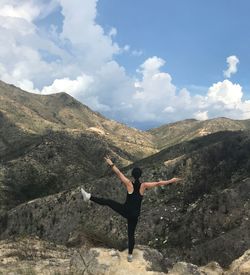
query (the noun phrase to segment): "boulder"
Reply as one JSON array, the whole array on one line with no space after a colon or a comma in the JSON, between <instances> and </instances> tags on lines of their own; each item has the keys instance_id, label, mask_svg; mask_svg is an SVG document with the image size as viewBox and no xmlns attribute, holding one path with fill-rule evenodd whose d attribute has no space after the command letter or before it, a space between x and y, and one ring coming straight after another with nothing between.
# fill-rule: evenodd
<instances>
[{"instance_id":1,"label":"boulder","mask_svg":"<svg viewBox=\"0 0 250 275\"><path fill-rule=\"evenodd\" d=\"M241 257L233 261L229 268L225 273L225 275L245 275L250 274L250 250L247 250Z\"/></svg>"}]
</instances>

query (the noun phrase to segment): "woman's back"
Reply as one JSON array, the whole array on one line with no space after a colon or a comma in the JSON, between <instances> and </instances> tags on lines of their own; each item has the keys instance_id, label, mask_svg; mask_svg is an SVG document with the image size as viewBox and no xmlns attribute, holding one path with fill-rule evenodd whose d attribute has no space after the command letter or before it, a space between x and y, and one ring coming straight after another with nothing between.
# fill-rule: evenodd
<instances>
[{"instance_id":1,"label":"woman's back","mask_svg":"<svg viewBox=\"0 0 250 275\"><path fill-rule=\"evenodd\" d=\"M141 184L138 179L133 184L133 188L134 188L133 192L131 194L127 192L127 197L125 203L125 205L128 210L131 214L131 216L136 217L138 217L140 214L141 204L143 197L140 193L140 188Z\"/></svg>"}]
</instances>

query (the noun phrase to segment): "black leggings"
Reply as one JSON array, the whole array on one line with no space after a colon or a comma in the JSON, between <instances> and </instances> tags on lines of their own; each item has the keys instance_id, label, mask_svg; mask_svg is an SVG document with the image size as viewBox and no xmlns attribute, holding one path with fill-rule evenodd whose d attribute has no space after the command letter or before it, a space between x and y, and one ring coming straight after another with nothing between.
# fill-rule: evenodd
<instances>
[{"instance_id":1,"label":"black leggings","mask_svg":"<svg viewBox=\"0 0 250 275\"><path fill-rule=\"evenodd\" d=\"M136 226L138 221L138 217L130 217L131 213L125 208L124 204L121 204L115 201L108 199L101 198L95 197L91 195L90 200L101 205L105 205L108 206L116 212L120 214L122 216L127 219L128 225L128 250L129 254L132 254L134 247L135 241L135 237L134 237Z\"/></svg>"}]
</instances>

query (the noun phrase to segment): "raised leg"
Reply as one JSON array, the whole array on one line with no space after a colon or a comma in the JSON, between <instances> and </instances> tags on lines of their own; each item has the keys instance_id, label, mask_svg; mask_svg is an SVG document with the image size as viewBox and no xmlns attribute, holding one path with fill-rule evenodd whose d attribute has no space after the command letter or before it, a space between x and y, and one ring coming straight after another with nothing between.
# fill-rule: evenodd
<instances>
[{"instance_id":1,"label":"raised leg","mask_svg":"<svg viewBox=\"0 0 250 275\"><path fill-rule=\"evenodd\" d=\"M99 197L95 197L91 195L90 200L100 205L104 205L108 206L113 210L124 217L127 218L127 214L125 208L123 204L117 202L110 199L101 198Z\"/></svg>"}]
</instances>

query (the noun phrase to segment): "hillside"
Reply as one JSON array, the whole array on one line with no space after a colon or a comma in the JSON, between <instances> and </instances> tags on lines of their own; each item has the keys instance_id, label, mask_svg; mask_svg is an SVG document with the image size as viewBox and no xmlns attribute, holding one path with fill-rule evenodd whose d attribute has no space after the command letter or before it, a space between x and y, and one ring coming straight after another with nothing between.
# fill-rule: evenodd
<instances>
[{"instance_id":1,"label":"hillside","mask_svg":"<svg viewBox=\"0 0 250 275\"><path fill-rule=\"evenodd\" d=\"M0 81L0 116L1 122L0 149L5 149L17 142L19 135L22 142L24 135L39 135L44 134L48 131L61 131L68 132L72 135L82 133L90 132L100 136L104 139L138 159L151 154L157 151L152 142L152 135L130 127L112 120L107 119L100 114L91 110L91 109L79 102L69 95L65 93L59 93L51 95L45 95L31 94L13 86Z\"/></svg>"},{"instance_id":2,"label":"hillside","mask_svg":"<svg viewBox=\"0 0 250 275\"><path fill-rule=\"evenodd\" d=\"M124 160L134 160L133 156L102 139L99 136L92 133L82 133L77 136L62 132L52 132L35 139L29 139L34 142L24 149L16 152L17 157L11 160L7 158L0 167L1 176L0 181L2 189L0 189L0 207L9 209L16 205L29 200L51 194L60 192L63 190L68 190L80 185L87 181L94 180L108 174L107 166L103 159L105 155L110 154L117 163L123 163Z\"/></svg>"},{"instance_id":3,"label":"hillside","mask_svg":"<svg viewBox=\"0 0 250 275\"><path fill-rule=\"evenodd\" d=\"M152 142L152 135L129 127L123 124L107 119L98 113L93 111L64 92L52 95L44 95L32 94L21 90L11 85L6 84L0 81L0 171L0 209L8 209L25 201L76 187L86 181L103 176L107 172L103 157L108 153L121 167L158 151Z\"/></svg>"},{"instance_id":4,"label":"hillside","mask_svg":"<svg viewBox=\"0 0 250 275\"><path fill-rule=\"evenodd\" d=\"M146 131L154 136L153 140L159 150L186 141L193 139L197 137L208 135L214 133L221 131L234 131L250 129L250 120L234 120L221 117L223 118L217 118L203 121L199 121L194 119L189 119L178 122L168 124Z\"/></svg>"},{"instance_id":5,"label":"hillside","mask_svg":"<svg viewBox=\"0 0 250 275\"><path fill-rule=\"evenodd\" d=\"M250 132L221 132L198 138L166 149L155 155L139 161L134 164L143 168L143 181L158 180L178 175L184 178L182 184L172 185L147 191L144 198L141 217L136 233L137 243L156 248L173 262L185 260L201 266L211 261L218 261L223 267L227 266L249 248L250 244L249 232L250 222L248 215L250 208L248 195L250 186L250 164L249 160L250 150ZM86 238L102 245L122 249L126 248L126 226L125 221L110 210L93 204L84 204L78 187L76 189L59 193L22 204L2 216L0 230L2 239L15 235L32 234L57 243L68 244L73 236L85 236L79 243L85 243ZM114 175L108 175L94 181L84 182L84 187L92 193L106 197L114 198L121 203L125 198L125 190ZM123 169L126 175L130 177L131 166Z\"/></svg>"}]
</instances>

